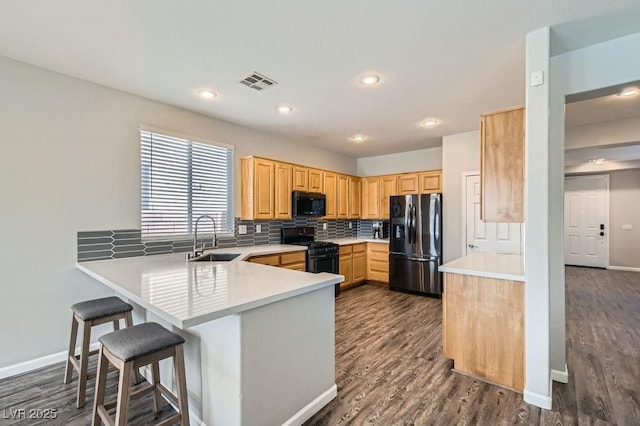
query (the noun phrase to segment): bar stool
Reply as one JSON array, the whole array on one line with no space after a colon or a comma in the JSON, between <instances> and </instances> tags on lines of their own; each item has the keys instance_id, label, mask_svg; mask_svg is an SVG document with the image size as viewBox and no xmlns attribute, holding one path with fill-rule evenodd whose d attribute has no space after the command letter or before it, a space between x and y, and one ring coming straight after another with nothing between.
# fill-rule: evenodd
<instances>
[{"instance_id":1,"label":"bar stool","mask_svg":"<svg viewBox=\"0 0 640 426\"><path fill-rule=\"evenodd\" d=\"M149 392L153 392L154 411L158 413L161 393L178 408L178 413L158 423L164 425L174 424L179 421L185 426L189 426L188 399L187 395L183 348L184 338L169 331L157 323L149 322L104 335L99 339L101 343L95 394L92 426L100 425L102 421L109 425L126 425L129 402ZM173 356L175 380L177 384L177 397L160 383L159 361ZM132 371L137 368L151 364L152 383L132 393L130 383ZM107 373L109 363L113 364L119 372L118 396L115 401L104 402ZM115 423L107 411L116 407Z\"/></svg>"},{"instance_id":2,"label":"bar stool","mask_svg":"<svg viewBox=\"0 0 640 426\"><path fill-rule=\"evenodd\" d=\"M88 372L88 361L90 356L98 353L98 350L89 351L92 327L101 324L112 322L115 330L119 330L119 319L124 319L127 327L132 326L132 317L131 312L133 308L130 304L126 303L117 297L108 297L77 303L71 306L73 312L69 347L66 365L64 383L67 384L71 381L74 368L79 377L76 407L81 408L85 406L87 381L96 377L96 371ZM80 355L75 355L78 326L80 322L83 327L83 340Z\"/></svg>"}]
</instances>

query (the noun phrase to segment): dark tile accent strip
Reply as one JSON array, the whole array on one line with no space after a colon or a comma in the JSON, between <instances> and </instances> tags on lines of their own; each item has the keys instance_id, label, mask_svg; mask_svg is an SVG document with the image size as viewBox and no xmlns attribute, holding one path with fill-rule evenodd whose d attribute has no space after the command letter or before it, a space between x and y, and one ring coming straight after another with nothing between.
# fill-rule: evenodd
<instances>
[{"instance_id":1,"label":"dark tile accent strip","mask_svg":"<svg viewBox=\"0 0 640 426\"><path fill-rule=\"evenodd\" d=\"M193 243L192 239L142 241L140 230L131 229L127 230L89 231L78 232L78 261L86 261L170 253L181 253L190 251ZM323 240L350 237L360 235L362 227L360 222L372 222L356 220L328 220L305 217L297 217L293 220L255 221L247 221L236 218L234 225L236 233L233 237L222 237L218 240L220 248L228 249L233 247L269 244L280 244L281 232L281 227L304 226L316 227L316 240ZM241 235L237 233L238 225L246 225L247 233ZM256 234L256 225L261 225L261 232ZM327 230L323 229L323 224L327 224ZM348 228L351 221L352 228Z\"/></svg>"}]
</instances>

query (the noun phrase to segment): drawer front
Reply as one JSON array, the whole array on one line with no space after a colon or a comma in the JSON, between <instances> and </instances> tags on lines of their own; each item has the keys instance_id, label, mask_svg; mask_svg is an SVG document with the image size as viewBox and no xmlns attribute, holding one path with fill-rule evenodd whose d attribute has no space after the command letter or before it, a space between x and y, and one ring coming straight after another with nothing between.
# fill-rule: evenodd
<instances>
[{"instance_id":1,"label":"drawer front","mask_svg":"<svg viewBox=\"0 0 640 426\"><path fill-rule=\"evenodd\" d=\"M388 263L389 257L389 256L387 252L377 252L371 251L369 254L369 261L375 261L384 262Z\"/></svg>"},{"instance_id":2,"label":"drawer front","mask_svg":"<svg viewBox=\"0 0 640 426\"><path fill-rule=\"evenodd\" d=\"M372 252L379 252L388 254L389 248L389 244L387 243L369 243L369 250Z\"/></svg>"},{"instance_id":3,"label":"drawer front","mask_svg":"<svg viewBox=\"0 0 640 426\"><path fill-rule=\"evenodd\" d=\"M373 281L383 282L384 283L388 283L389 281L389 276L388 272L384 272L372 271L370 273L369 279Z\"/></svg>"},{"instance_id":4,"label":"drawer front","mask_svg":"<svg viewBox=\"0 0 640 426\"><path fill-rule=\"evenodd\" d=\"M366 248L367 244L365 243L360 243L352 245L352 249L353 253L361 253L366 251Z\"/></svg>"},{"instance_id":5,"label":"drawer front","mask_svg":"<svg viewBox=\"0 0 640 426\"><path fill-rule=\"evenodd\" d=\"M284 265L281 267L288 269L300 271L305 272L306 270L306 263L302 262L304 263L295 263Z\"/></svg>"},{"instance_id":6,"label":"drawer front","mask_svg":"<svg viewBox=\"0 0 640 426\"><path fill-rule=\"evenodd\" d=\"M280 255L280 264L285 265L300 263L306 263L306 251L296 251L298 252L284 253Z\"/></svg>"},{"instance_id":7,"label":"drawer front","mask_svg":"<svg viewBox=\"0 0 640 426\"><path fill-rule=\"evenodd\" d=\"M369 261L370 269L371 271L384 272L388 273L389 271L389 265L388 260L384 261L379 261L371 260Z\"/></svg>"},{"instance_id":8,"label":"drawer front","mask_svg":"<svg viewBox=\"0 0 640 426\"><path fill-rule=\"evenodd\" d=\"M352 245L341 245L339 248L339 252L340 256L350 254L352 253Z\"/></svg>"},{"instance_id":9,"label":"drawer front","mask_svg":"<svg viewBox=\"0 0 640 426\"><path fill-rule=\"evenodd\" d=\"M256 263L273 266L279 266L280 264L280 256L278 255L267 255L265 256L258 256L252 257L248 260L251 262Z\"/></svg>"}]
</instances>

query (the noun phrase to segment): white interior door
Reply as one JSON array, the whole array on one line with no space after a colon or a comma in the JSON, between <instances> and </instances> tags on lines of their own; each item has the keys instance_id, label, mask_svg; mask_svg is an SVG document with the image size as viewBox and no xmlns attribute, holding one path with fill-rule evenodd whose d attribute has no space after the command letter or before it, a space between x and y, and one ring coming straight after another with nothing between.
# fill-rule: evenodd
<instances>
[{"instance_id":1,"label":"white interior door","mask_svg":"<svg viewBox=\"0 0 640 426\"><path fill-rule=\"evenodd\" d=\"M598 267L608 267L608 239L609 175L594 175L592 176L583 176L569 177L565 179L565 211L564 230L565 264L572 265Z\"/></svg>"},{"instance_id":2,"label":"white interior door","mask_svg":"<svg viewBox=\"0 0 640 426\"><path fill-rule=\"evenodd\" d=\"M518 223L497 223L485 222L480 220L481 199L480 184L480 175L466 175L465 193L466 205L466 238L465 245L466 253L481 252L508 254L522 254L522 224Z\"/></svg>"}]
</instances>

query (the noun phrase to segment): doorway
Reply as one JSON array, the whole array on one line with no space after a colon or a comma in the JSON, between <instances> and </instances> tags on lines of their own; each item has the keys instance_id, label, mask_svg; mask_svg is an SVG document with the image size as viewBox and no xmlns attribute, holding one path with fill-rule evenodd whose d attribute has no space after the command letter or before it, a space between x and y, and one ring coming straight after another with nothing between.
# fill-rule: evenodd
<instances>
[{"instance_id":1,"label":"doorway","mask_svg":"<svg viewBox=\"0 0 640 426\"><path fill-rule=\"evenodd\" d=\"M463 180L464 207L463 212L463 251L465 255L475 252L509 254L522 254L522 223L497 223L485 222L480 219L481 205L480 176L478 172L464 173Z\"/></svg>"},{"instance_id":2,"label":"doorway","mask_svg":"<svg viewBox=\"0 0 640 426\"><path fill-rule=\"evenodd\" d=\"M604 174L600 175L592 175L568 177L565 180L564 250L565 264L567 265L605 268L609 266L609 175Z\"/></svg>"}]
</instances>

